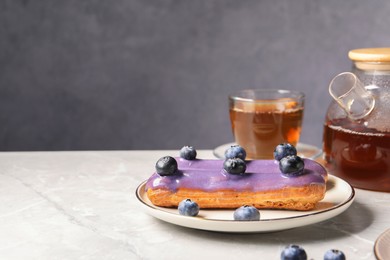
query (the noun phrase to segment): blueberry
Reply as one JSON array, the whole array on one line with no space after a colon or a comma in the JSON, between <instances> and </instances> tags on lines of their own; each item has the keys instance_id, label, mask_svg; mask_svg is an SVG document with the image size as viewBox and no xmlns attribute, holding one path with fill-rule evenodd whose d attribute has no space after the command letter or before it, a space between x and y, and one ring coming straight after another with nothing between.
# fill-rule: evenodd
<instances>
[{"instance_id":1,"label":"blueberry","mask_svg":"<svg viewBox=\"0 0 390 260\"><path fill-rule=\"evenodd\" d=\"M260 214L258 210L255 207L246 205L244 206L242 206L234 211L234 220L243 221L259 221L260 219Z\"/></svg>"},{"instance_id":2,"label":"blueberry","mask_svg":"<svg viewBox=\"0 0 390 260\"><path fill-rule=\"evenodd\" d=\"M324 256L324 260L345 260L346 258L343 252L339 250L335 249L331 249L326 252Z\"/></svg>"},{"instance_id":3,"label":"blueberry","mask_svg":"<svg viewBox=\"0 0 390 260\"><path fill-rule=\"evenodd\" d=\"M244 174L246 170L246 165L245 161L239 158L232 158L230 159L226 159L224 162L223 166L225 171L230 174Z\"/></svg>"},{"instance_id":4,"label":"blueberry","mask_svg":"<svg viewBox=\"0 0 390 260\"><path fill-rule=\"evenodd\" d=\"M275 160L281 161L280 160L283 158L290 155L297 155L297 151L295 147L292 145L288 143L283 143L276 146L274 152L273 152Z\"/></svg>"},{"instance_id":5,"label":"blueberry","mask_svg":"<svg viewBox=\"0 0 390 260\"><path fill-rule=\"evenodd\" d=\"M301 157L292 155L282 158L279 162L279 167L281 172L287 175L289 175L293 176L302 174L304 167L304 162Z\"/></svg>"},{"instance_id":6,"label":"blueberry","mask_svg":"<svg viewBox=\"0 0 390 260\"><path fill-rule=\"evenodd\" d=\"M180 157L187 160L195 160L197 155L197 153L194 147L190 146L185 146L181 148L180 153Z\"/></svg>"},{"instance_id":7,"label":"blueberry","mask_svg":"<svg viewBox=\"0 0 390 260\"><path fill-rule=\"evenodd\" d=\"M198 204L190 199L184 199L184 200L180 202L178 207L179 213L180 215L191 216L197 216L199 212L199 208Z\"/></svg>"},{"instance_id":8,"label":"blueberry","mask_svg":"<svg viewBox=\"0 0 390 260\"><path fill-rule=\"evenodd\" d=\"M239 158L243 160L245 160L246 156L246 152L244 148L238 145L232 145L231 147L226 150L224 156L225 154L225 159L234 158Z\"/></svg>"},{"instance_id":9,"label":"blueberry","mask_svg":"<svg viewBox=\"0 0 390 260\"><path fill-rule=\"evenodd\" d=\"M169 156L165 156L165 157L160 158L157 162L155 166L157 173L162 176L170 175L174 175L177 171L178 167L177 162L173 157Z\"/></svg>"},{"instance_id":10,"label":"blueberry","mask_svg":"<svg viewBox=\"0 0 390 260\"><path fill-rule=\"evenodd\" d=\"M282 251L281 256L281 260L307 260L307 255L304 249L301 247L297 245L289 245Z\"/></svg>"}]
</instances>

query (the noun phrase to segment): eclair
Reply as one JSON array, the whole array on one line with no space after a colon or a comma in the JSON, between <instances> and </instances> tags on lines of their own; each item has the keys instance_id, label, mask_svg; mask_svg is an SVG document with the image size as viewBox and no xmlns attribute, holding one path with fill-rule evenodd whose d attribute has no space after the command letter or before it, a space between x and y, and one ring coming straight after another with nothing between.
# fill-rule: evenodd
<instances>
[{"instance_id":1,"label":"eclair","mask_svg":"<svg viewBox=\"0 0 390 260\"><path fill-rule=\"evenodd\" d=\"M201 209L234 209L244 205L249 205L261 209L312 210L319 201L323 199L326 191L327 172L322 165L310 159L303 159L304 167L299 174L285 174L281 172L278 160L255 160L245 161L246 171L238 175L229 173L224 169L224 160L216 159L209 160L201 159L188 160L180 157L175 158L177 164L177 169L173 174L165 175L160 174L156 171L147 181L146 186L147 195L152 204L163 207L177 207L180 202L185 199L190 199L196 202Z\"/></svg>"}]
</instances>

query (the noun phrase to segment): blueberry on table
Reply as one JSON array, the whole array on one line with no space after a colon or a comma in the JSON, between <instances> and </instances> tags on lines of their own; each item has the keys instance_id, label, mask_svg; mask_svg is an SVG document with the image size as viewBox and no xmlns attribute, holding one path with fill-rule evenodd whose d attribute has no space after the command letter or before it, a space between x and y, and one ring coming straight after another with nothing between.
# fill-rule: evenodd
<instances>
[{"instance_id":1,"label":"blueberry on table","mask_svg":"<svg viewBox=\"0 0 390 260\"><path fill-rule=\"evenodd\" d=\"M259 221L260 219L260 214L258 210L255 207L246 205L244 206L242 206L234 211L234 220L243 221Z\"/></svg>"},{"instance_id":2,"label":"blueberry on table","mask_svg":"<svg viewBox=\"0 0 390 260\"><path fill-rule=\"evenodd\" d=\"M180 215L189 216L197 216L199 212L199 208L198 204L190 199L185 199L179 203L178 210Z\"/></svg>"},{"instance_id":3,"label":"blueberry on table","mask_svg":"<svg viewBox=\"0 0 390 260\"><path fill-rule=\"evenodd\" d=\"M225 171L230 174L235 174L237 175L244 174L246 170L246 165L245 161L239 158L230 158L225 160L223 166Z\"/></svg>"},{"instance_id":4,"label":"blueberry on table","mask_svg":"<svg viewBox=\"0 0 390 260\"><path fill-rule=\"evenodd\" d=\"M292 145L288 143L283 143L276 146L274 152L273 152L275 160L281 161L280 160L283 158L287 156L293 155L297 155L297 151L295 147Z\"/></svg>"},{"instance_id":5,"label":"blueberry on table","mask_svg":"<svg viewBox=\"0 0 390 260\"><path fill-rule=\"evenodd\" d=\"M180 153L180 157L187 160L195 160L197 155L196 149L194 147L190 146L185 146L181 148Z\"/></svg>"},{"instance_id":6,"label":"blueberry on table","mask_svg":"<svg viewBox=\"0 0 390 260\"><path fill-rule=\"evenodd\" d=\"M243 160L245 160L246 156L246 152L244 148L238 145L232 145L226 150L224 156L225 154L225 159L234 158L239 158Z\"/></svg>"},{"instance_id":7,"label":"blueberry on table","mask_svg":"<svg viewBox=\"0 0 390 260\"><path fill-rule=\"evenodd\" d=\"M324 256L324 260L345 260L346 258L343 252L339 250L335 249L331 249L326 252Z\"/></svg>"},{"instance_id":8,"label":"blueberry on table","mask_svg":"<svg viewBox=\"0 0 390 260\"><path fill-rule=\"evenodd\" d=\"M281 256L281 260L307 260L307 255L304 249L301 247L297 245L289 245L282 251Z\"/></svg>"},{"instance_id":9,"label":"blueberry on table","mask_svg":"<svg viewBox=\"0 0 390 260\"><path fill-rule=\"evenodd\" d=\"M286 175L290 176L294 176L302 174L304 167L304 162L302 158L298 156L291 155L283 158L279 161L279 167L281 172Z\"/></svg>"},{"instance_id":10,"label":"blueberry on table","mask_svg":"<svg viewBox=\"0 0 390 260\"><path fill-rule=\"evenodd\" d=\"M164 156L157 161L155 167L157 172L160 176L164 176L173 175L177 172L178 168L178 166L177 162L173 157L169 156Z\"/></svg>"}]
</instances>

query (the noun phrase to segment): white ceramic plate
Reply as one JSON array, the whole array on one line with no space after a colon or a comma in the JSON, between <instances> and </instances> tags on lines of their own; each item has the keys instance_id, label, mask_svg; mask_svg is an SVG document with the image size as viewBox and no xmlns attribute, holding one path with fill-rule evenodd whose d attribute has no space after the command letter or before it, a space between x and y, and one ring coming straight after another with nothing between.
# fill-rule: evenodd
<instances>
[{"instance_id":1,"label":"white ceramic plate","mask_svg":"<svg viewBox=\"0 0 390 260\"><path fill-rule=\"evenodd\" d=\"M197 217L181 216L176 208L166 208L154 206L147 197L145 190L146 181L140 184L136 191L136 195L139 201L148 214L167 222L181 226L197 229L222 232L236 232L240 233L261 232L269 232L294 228L308 225L316 223L332 218L346 210L352 204L355 194L353 187L349 184L341 179L330 175L328 180L327 191L323 200L317 204L316 209L309 211L270 210L260 210L260 221L234 221L233 216L234 210L217 210L201 209Z\"/></svg>"},{"instance_id":2,"label":"white ceramic plate","mask_svg":"<svg viewBox=\"0 0 390 260\"><path fill-rule=\"evenodd\" d=\"M381 234L376 241L374 249L375 251L376 257L380 260L390 259L390 229L388 229L388 230Z\"/></svg>"},{"instance_id":3,"label":"white ceramic plate","mask_svg":"<svg viewBox=\"0 0 390 260\"><path fill-rule=\"evenodd\" d=\"M322 150L315 146L310 145L302 143L298 143L296 147L297 149L298 155L305 158L314 159L318 158L322 153ZM236 144L234 143L229 143L216 147L213 151L214 156L220 159L224 159L224 154L226 150L227 149L232 145Z\"/></svg>"}]
</instances>

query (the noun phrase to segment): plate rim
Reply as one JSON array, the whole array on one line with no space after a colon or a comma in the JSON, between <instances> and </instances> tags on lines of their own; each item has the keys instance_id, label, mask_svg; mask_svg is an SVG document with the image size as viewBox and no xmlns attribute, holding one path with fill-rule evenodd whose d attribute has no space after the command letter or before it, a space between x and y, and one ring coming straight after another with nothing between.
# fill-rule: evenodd
<instances>
[{"instance_id":1,"label":"plate rim","mask_svg":"<svg viewBox=\"0 0 390 260\"><path fill-rule=\"evenodd\" d=\"M384 237L388 236L390 240L390 228L388 228L388 229L381 233L378 237L375 242L374 248L375 256L379 259L383 259L382 251L382 250L379 249L379 246L383 240ZM390 250L389 251L390 253Z\"/></svg>"},{"instance_id":2,"label":"plate rim","mask_svg":"<svg viewBox=\"0 0 390 260\"><path fill-rule=\"evenodd\" d=\"M315 216L324 214L330 211L337 211L338 209L342 209L341 211L334 215L328 218L322 219L315 221L302 225L294 225L288 228L272 228L261 230L255 230L251 231L228 229L230 230L213 229L207 228L195 227L192 225L187 225L181 224L166 220L162 218L158 217L154 214L149 214L156 218L172 224L186 227L196 229L221 232L237 233L235 232L246 233L250 232L252 233L269 232L288 229L295 228L321 222L334 217L347 210L354 200L356 192L352 185L346 181L338 177L329 174L327 178L333 178L337 181L341 181L349 187L350 193L348 197L340 203L329 208L302 215L275 218L261 219L260 222L263 223L271 222L280 223L297 219L301 220L307 218ZM150 204L143 200L141 196L142 189L145 192L144 188L146 184L147 180L145 180L137 186L135 193L137 199L142 205L150 210L156 211L164 215L171 216L172 218L189 220L193 222L201 221L201 223L209 222L224 223L234 223L234 225L255 225L260 221L238 221L227 219L216 219L187 217L176 214L163 210L165 208L156 206L151 203Z\"/></svg>"}]
</instances>

